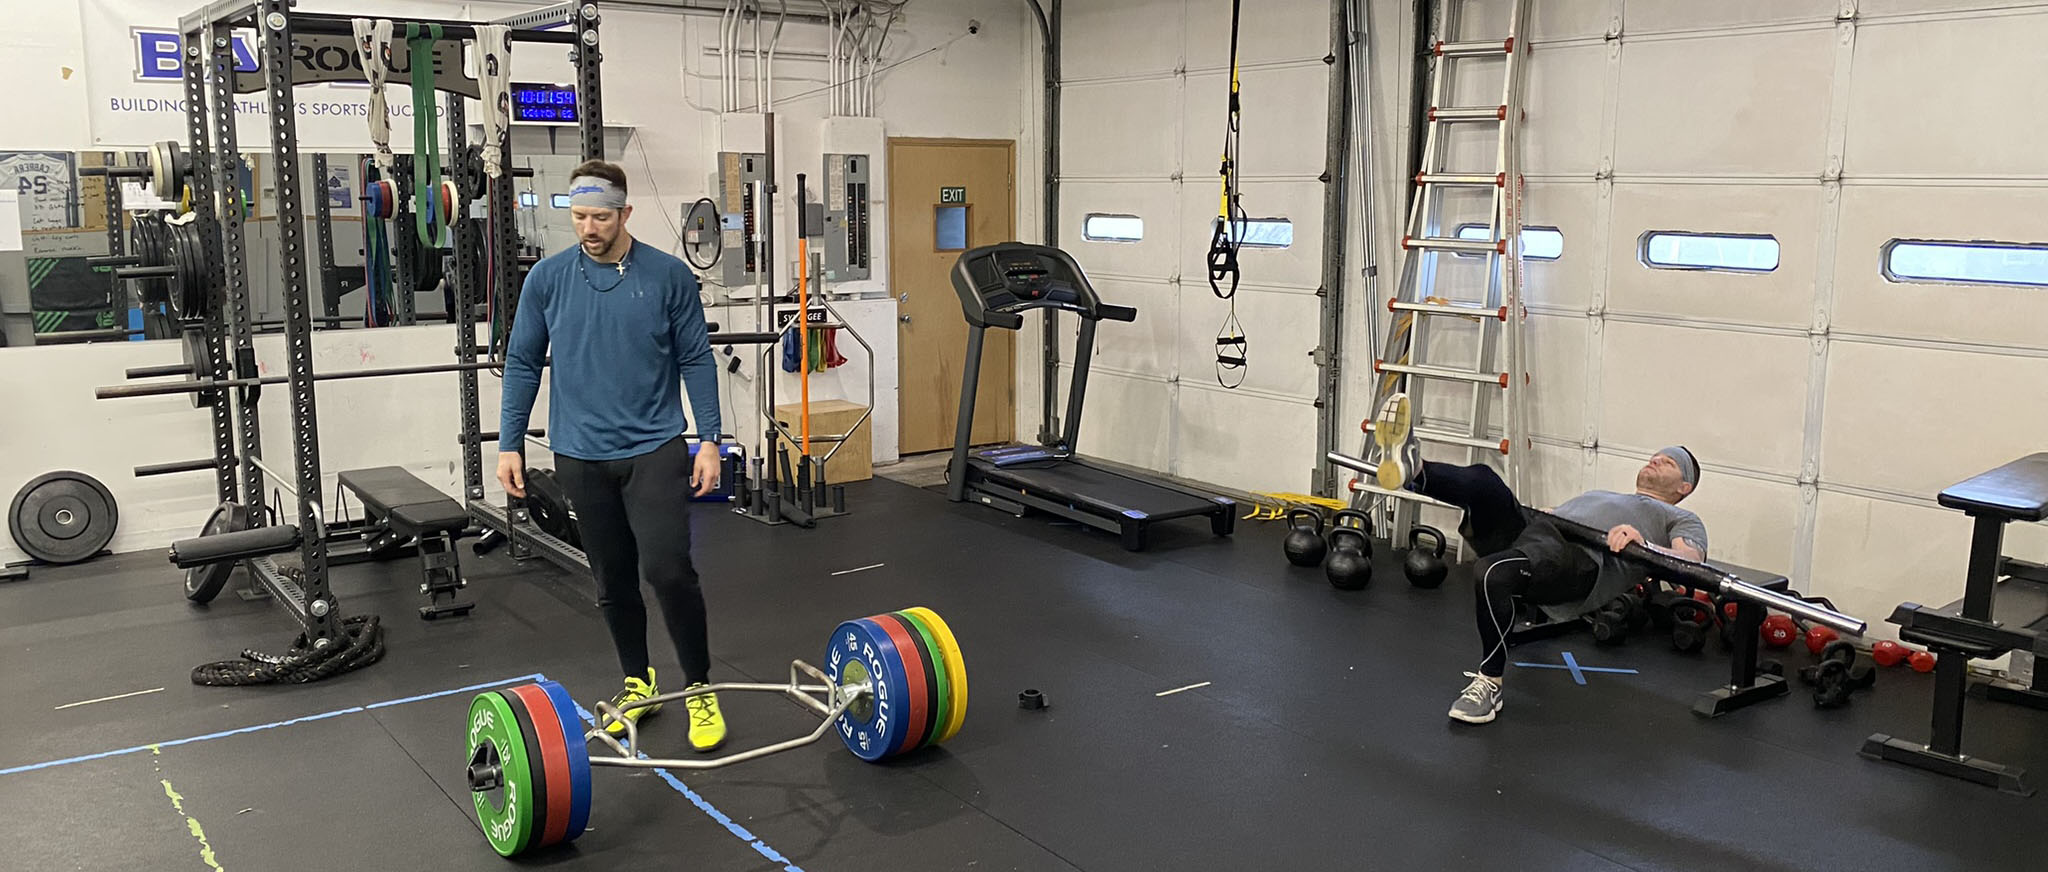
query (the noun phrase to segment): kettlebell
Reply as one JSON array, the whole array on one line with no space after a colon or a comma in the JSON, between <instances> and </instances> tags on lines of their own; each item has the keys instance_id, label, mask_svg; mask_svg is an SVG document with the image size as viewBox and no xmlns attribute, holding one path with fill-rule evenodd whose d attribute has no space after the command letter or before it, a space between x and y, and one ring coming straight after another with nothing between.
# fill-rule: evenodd
<instances>
[{"instance_id":1,"label":"kettlebell","mask_svg":"<svg viewBox=\"0 0 2048 872\"><path fill-rule=\"evenodd\" d=\"M1411 530L1408 553L1404 565L1404 571L1411 584L1419 588L1432 589L1439 587L1447 576L1448 568L1443 558L1446 546L1446 537L1440 530L1424 525L1418 525ZM1424 551L1420 543L1423 537L1433 538L1434 544L1430 551Z\"/></svg>"},{"instance_id":2,"label":"kettlebell","mask_svg":"<svg viewBox=\"0 0 2048 872\"><path fill-rule=\"evenodd\" d=\"M1691 599L1681 599L1673 602L1670 608L1672 623L1672 645L1675 650L1685 653L1694 653L1703 649L1712 613L1710 606Z\"/></svg>"},{"instance_id":3,"label":"kettlebell","mask_svg":"<svg viewBox=\"0 0 2048 872\"><path fill-rule=\"evenodd\" d=\"M1324 519L1321 512L1312 508L1294 508L1288 512L1287 517L1290 528L1283 541L1283 547L1287 561L1296 566L1311 567L1321 564L1327 552L1327 545L1323 532Z\"/></svg>"},{"instance_id":4,"label":"kettlebell","mask_svg":"<svg viewBox=\"0 0 2048 872\"><path fill-rule=\"evenodd\" d=\"M1367 586L1371 579L1372 569L1371 547L1369 537L1369 518L1362 512L1346 509L1335 513L1328 535L1329 554L1325 567L1326 575L1332 586L1345 590L1358 590Z\"/></svg>"},{"instance_id":5,"label":"kettlebell","mask_svg":"<svg viewBox=\"0 0 2048 872\"><path fill-rule=\"evenodd\" d=\"M1604 645L1620 644L1625 641L1628 629L1629 604L1624 596L1608 603L1589 616L1592 633L1596 643Z\"/></svg>"}]
</instances>

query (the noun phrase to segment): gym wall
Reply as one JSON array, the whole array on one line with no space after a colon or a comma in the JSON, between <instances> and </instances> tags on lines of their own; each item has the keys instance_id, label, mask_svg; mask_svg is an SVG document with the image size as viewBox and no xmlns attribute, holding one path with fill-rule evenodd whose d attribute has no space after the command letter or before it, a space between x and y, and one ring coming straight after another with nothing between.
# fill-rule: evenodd
<instances>
[{"instance_id":1,"label":"gym wall","mask_svg":"<svg viewBox=\"0 0 2048 872\"><path fill-rule=\"evenodd\" d=\"M1533 429L1526 500L1550 506L1588 488L1628 490L1643 459L1664 444L1688 444L1709 469L1689 507L1709 521L1714 557L1786 572L1801 587L1881 624L1898 601L1946 602L1960 595L1968 522L1932 501L1939 489L2040 447L2048 403L2036 386L2048 379L2048 293L2029 287L1894 282L1883 274L1883 245L1894 238L2039 243L2048 182L2029 147L2042 136L2039 41L2048 36L2048 4L1961 0L1811 0L1701 4L1666 0L1547 0L1532 5L1524 223L1562 232L1562 256L1527 264ZM1066 6L1061 237L1111 300L1139 307L1139 322L1102 329L1082 449L1170 474L1246 490L1307 490L1313 448L1316 305L1328 2L1263 2L1242 28L1244 200L1252 216L1292 218L1295 244L1288 251L1247 251L1238 305L1253 360L1243 388L1218 387L1210 344L1226 312L1207 287L1203 257L1216 207L1229 3L1071 1ZM1355 450L1372 383L1367 313L1396 291L1406 210L1414 3L1373 0L1373 180L1379 294L1368 303L1358 274L1369 260L1350 242L1340 448ZM1772 236L1779 262L1767 272L1648 268L1640 250L1650 230ZM1089 212L1141 215L1146 237L1138 243L1085 242L1082 221ZM1466 60L1458 104L1492 103L1499 70ZM1492 131L1446 143L1463 166L1491 167ZM2032 526L2011 531L2009 553L2048 555L2048 534ZM1462 418L1463 397L1439 388L1426 413ZM1035 373L1037 342L1019 343L1020 369ZM1132 46L1128 33L1164 33L1163 41ZM1434 334L1450 348L1472 340L1452 330ZM1463 451L1435 447L1432 456L1462 462ZM1363 207L1354 199L1348 214L1356 237Z\"/></svg>"},{"instance_id":2,"label":"gym wall","mask_svg":"<svg viewBox=\"0 0 2048 872\"><path fill-rule=\"evenodd\" d=\"M0 349L0 497L49 469L74 468L103 480L119 502L123 517L111 547L118 552L156 548L193 534L213 506L213 481L205 472L134 479L134 465L204 457L210 452L210 423L182 397L94 401L93 387L122 383L125 368L179 361L175 342L129 342ZM709 191L719 127L717 62L718 18L613 8L605 10L603 66L608 155L629 171L636 208L633 226L641 240L674 252L681 210ZM1003 0L911 4L890 40L885 64L921 55L879 76L875 109L886 135L1017 139L1019 156L1038 155L1036 88L1018 84L1036 81L1037 35L1027 7ZM334 472L397 463L452 494L460 492L456 375L322 383L317 393L329 512L339 512L331 485ZM99 141L83 109L87 96L84 41L112 39L125 63L113 78L131 77L128 25L87 36L84 24L113 8L161 10L131 24L171 26L200 0L56 0L31 11L47 28L22 38L30 50L0 53L0 81L42 82L51 58L72 68L60 107L79 116L72 122L0 126L0 149L53 148L71 151L145 146L154 139L183 139L183 114L169 111L137 141ZM802 96L824 86L824 63L801 53L823 51L823 28L788 25L775 65L784 192L793 192L796 172L818 173L819 128L830 105L825 95ZM315 371L451 362L455 339L451 325L315 332ZM848 312L876 348L882 375L874 421L876 459L893 459L894 394L894 307L879 281ZM484 18L541 5L440 3L382 0L369 6L308 1L304 11ZM272 387L262 402L265 454L280 470L290 468L291 442L282 387ZM722 374L726 427L750 444L760 425L753 419L753 381ZM568 81L571 70L559 48L550 57L544 47L514 52L520 80ZM517 128L514 150L527 155L577 153L574 130ZM481 381L484 428L496 429L499 381L486 372ZM282 373L282 339L272 336L256 343L268 374ZM275 283L259 249L260 223L249 236L254 283ZM359 242L337 222L337 258L354 263ZM1037 162L1020 160L1017 184L1026 191L1040 188ZM353 119L345 144L367 150L367 125ZM410 149L411 125L393 124L393 148ZM1043 223L1027 202L1016 223L1027 230ZM0 536L0 561L22 559L10 540ZM830 396L830 380L813 379L814 400ZM790 276L795 252L785 246L779 275ZM304 151L343 149L301 136ZM732 329L749 329L715 309L709 315ZM244 150L256 151L263 140L243 135ZM858 379L844 378L845 396L862 387ZM979 35L964 36L969 18L980 21ZM393 87L391 102L408 101L405 87ZM534 420L545 421L545 390ZM887 215L880 196L873 212Z\"/></svg>"},{"instance_id":3,"label":"gym wall","mask_svg":"<svg viewBox=\"0 0 2048 872\"><path fill-rule=\"evenodd\" d=\"M1224 379L1242 386L1226 390L1217 377L1215 340L1231 308L1208 287L1206 256L1220 197L1219 161L1225 144L1231 5L1227 0L1065 0L1063 7L1059 245L1072 253L1106 300L1138 309L1133 324L1105 323L1098 329L1079 448L1089 455L1238 490L1306 491L1315 453L1315 365L1308 355L1318 337L1324 159L1330 4L1324 0L1276 0L1246 4L1240 38L1241 194L1250 217L1291 220L1294 244L1286 249L1243 248L1235 311L1248 341L1249 367ZM1037 433L1041 413L1035 379L1043 364L1035 315L1018 341L1020 434ZM1138 216L1144 237L1136 242L1091 241L1083 235L1091 213ZM1063 404L1078 325L1062 317L1059 377Z\"/></svg>"},{"instance_id":4,"label":"gym wall","mask_svg":"<svg viewBox=\"0 0 2048 872\"><path fill-rule=\"evenodd\" d=\"M1538 499L1554 502L1585 488L1628 489L1644 457L1666 443L1689 445L1709 470L1688 506L1708 520L1715 557L1786 572L1807 592L1826 596L1890 634L1882 619L1901 600L1940 604L1959 597L1969 538L1966 518L1933 503L1940 489L2039 448L2048 417L2042 323L2048 323L2048 297L2037 288L1894 282L1883 273L1885 243L1895 238L2040 243L2048 180L2028 146L2042 135L2039 40L2048 37L2048 4L1901 0L1697 4L1692 2L1536 3L1527 134L1528 224L1559 227L1565 254L1529 267ZM1777 267L1767 273L1647 268L1639 241L1650 230L1769 235L1780 245ZM2015 527L2007 553L2048 554L2040 528Z\"/></svg>"}]
</instances>

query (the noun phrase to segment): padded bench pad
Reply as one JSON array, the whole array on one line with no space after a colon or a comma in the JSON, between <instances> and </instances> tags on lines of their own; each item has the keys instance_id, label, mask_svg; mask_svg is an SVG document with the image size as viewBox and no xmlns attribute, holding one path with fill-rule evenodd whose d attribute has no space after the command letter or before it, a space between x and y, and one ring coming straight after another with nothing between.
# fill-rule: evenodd
<instances>
[{"instance_id":1,"label":"padded bench pad","mask_svg":"<svg viewBox=\"0 0 2048 872\"><path fill-rule=\"evenodd\" d=\"M1984 515L2011 521L2038 522L2048 517L2048 451L2026 456L1947 488L1938 495L1938 503L1944 507L1961 510L1972 515Z\"/></svg>"},{"instance_id":2,"label":"padded bench pad","mask_svg":"<svg viewBox=\"0 0 2048 872\"><path fill-rule=\"evenodd\" d=\"M337 476L340 486L356 493L370 512L385 519L401 532L416 535L458 531L468 526L469 518L462 505L401 467L384 467L344 471Z\"/></svg>"}]
</instances>

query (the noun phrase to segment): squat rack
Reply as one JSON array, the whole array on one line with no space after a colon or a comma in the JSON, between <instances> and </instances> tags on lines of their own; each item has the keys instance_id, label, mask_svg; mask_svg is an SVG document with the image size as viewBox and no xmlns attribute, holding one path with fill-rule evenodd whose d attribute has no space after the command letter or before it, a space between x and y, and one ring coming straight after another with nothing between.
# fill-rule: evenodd
<instances>
[{"instance_id":1,"label":"squat rack","mask_svg":"<svg viewBox=\"0 0 2048 872\"><path fill-rule=\"evenodd\" d=\"M300 171L294 98L293 37L302 34L353 36L353 16L294 12L290 0L218 0L181 19L193 211L209 236L203 272L216 291L199 326L206 358L191 365L203 382L234 388L213 404L214 466L221 502L240 502L257 524L265 517L259 419L256 406L262 380L256 378L243 215L218 199L239 170L234 93L263 89L277 183L277 217L284 281L286 363L295 464L290 477L275 476L298 499L297 528L313 535L294 535L303 568L289 577L264 557L247 561L253 577L280 600L304 629L308 647L325 648L341 633L342 616L329 590L317 423L314 398L306 233L300 200ZM603 156L597 3L561 3L488 22L509 27L514 42L566 44L576 68L581 147L585 159ZM479 444L478 350L474 337L481 267L482 229L459 207L451 225L458 304L458 363L443 370L461 372L465 452L465 489L474 499L483 496ZM451 168L459 204L486 197L498 233L492 248L495 295L516 312L515 254L511 184L478 190L481 174ZM452 168L468 166L463 102L458 95L445 108ZM258 77L237 77L232 35L240 27L256 31ZM409 18L409 23L439 26L442 40L475 39L475 23ZM510 127L500 133L499 148L510 158ZM240 411L240 428L225 396L231 392Z\"/></svg>"}]
</instances>

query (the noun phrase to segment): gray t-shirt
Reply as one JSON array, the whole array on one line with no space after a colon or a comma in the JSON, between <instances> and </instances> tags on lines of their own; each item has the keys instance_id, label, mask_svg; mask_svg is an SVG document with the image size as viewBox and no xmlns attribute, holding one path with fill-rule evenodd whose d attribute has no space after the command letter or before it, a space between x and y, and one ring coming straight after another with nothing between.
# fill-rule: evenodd
<instances>
[{"instance_id":1,"label":"gray t-shirt","mask_svg":"<svg viewBox=\"0 0 2048 872\"><path fill-rule=\"evenodd\" d=\"M1623 523L1633 526L1651 543L1668 549L1676 537L1682 537L1705 557L1708 551L1707 531L1701 519L1691 511L1642 494L1595 490L1587 492L1555 508L1552 512L1556 516L1602 530L1608 530ZM1599 576L1586 602L1542 607L1555 619L1567 620L1597 609L1646 579L1646 575L1638 566L1605 548L1579 545L1601 565Z\"/></svg>"}]
</instances>

